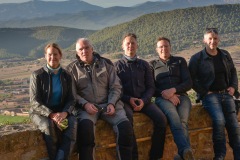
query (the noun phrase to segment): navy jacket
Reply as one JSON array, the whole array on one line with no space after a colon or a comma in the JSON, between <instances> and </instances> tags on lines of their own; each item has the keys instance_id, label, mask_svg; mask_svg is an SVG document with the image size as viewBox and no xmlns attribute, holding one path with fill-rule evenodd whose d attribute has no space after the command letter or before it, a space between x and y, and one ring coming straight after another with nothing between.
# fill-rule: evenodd
<instances>
[{"instance_id":1,"label":"navy jacket","mask_svg":"<svg viewBox=\"0 0 240 160\"><path fill-rule=\"evenodd\" d=\"M155 90L154 82L152 74L148 62L145 61L137 58L136 61L128 61L123 55L122 59L121 59L114 64L118 75L121 81L123 88L123 92L122 101L126 103L129 103L131 97L139 98L143 100L144 104L146 104L150 102Z\"/></svg>"},{"instance_id":2,"label":"navy jacket","mask_svg":"<svg viewBox=\"0 0 240 160\"><path fill-rule=\"evenodd\" d=\"M193 82L193 88L198 94L198 98L202 100L202 97L206 95L209 90L209 88L213 82L215 78L214 67L214 65L211 57L207 55L206 50L207 49L203 49L203 50L197 53L191 57L189 64L189 68L190 72ZM236 69L234 65L231 57L229 53L225 50L224 50L217 48L219 54L220 52L226 71L226 79L227 85L233 87L235 90L235 94L239 93L238 92L238 79Z\"/></svg>"},{"instance_id":3,"label":"navy jacket","mask_svg":"<svg viewBox=\"0 0 240 160\"><path fill-rule=\"evenodd\" d=\"M161 92L166 89L173 88L175 88L177 94L186 94L187 91L191 89L192 85L192 82L191 77L189 71L187 67L187 63L185 59L181 57L171 56L169 60L165 63L164 63L159 59L150 61L150 65L153 73L154 75L155 86L156 86L155 96L161 96Z\"/></svg>"}]
</instances>

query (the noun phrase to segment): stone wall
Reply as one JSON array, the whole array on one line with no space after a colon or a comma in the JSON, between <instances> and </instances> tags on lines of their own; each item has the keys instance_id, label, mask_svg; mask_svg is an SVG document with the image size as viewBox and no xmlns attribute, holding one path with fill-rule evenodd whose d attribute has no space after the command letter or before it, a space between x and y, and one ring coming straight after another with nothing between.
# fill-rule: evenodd
<instances>
[{"instance_id":1,"label":"stone wall","mask_svg":"<svg viewBox=\"0 0 240 160\"><path fill-rule=\"evenodd\" d=\"M23 125L16 125L0 127L0 160L41 160L46 159L47 155L45 144L42 137L41 133L37 130L30 124ZM190 117L189 124L189 132L191 143L196 160L208 160L212 159L213 155L212 142L211 137L212 131L210 118L204 109L200 106L193 106ZM98 133L96 137L96 160L112 160L116 159L115 145L115 139L114 134L110 125L100 119L97 125L96 132ZM148 152L150 148L150 139L152 131L152 123L150 119L142 114L136 113L134 116L134 129L138 143L140 160L148 160ZM168 127L167 131L166 140L163 160L172 160L174 156L177 152L177 149L170 131ZM227 155L226 160L231 160L233 159L231 147L227 146ZM74 154L71 159L73 160L77 160L77 153ZM240 116L238 116L239 120L240 122Z\"/></svg>"}]
</instances>

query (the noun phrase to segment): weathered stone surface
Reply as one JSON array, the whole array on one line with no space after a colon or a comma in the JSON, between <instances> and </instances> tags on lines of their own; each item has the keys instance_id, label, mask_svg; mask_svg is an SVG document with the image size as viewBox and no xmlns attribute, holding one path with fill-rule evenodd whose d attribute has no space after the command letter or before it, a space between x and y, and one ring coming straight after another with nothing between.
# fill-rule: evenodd
<instances>
[{"instance_id":1,"label":"weathered stone surface","mask_svg":"<svg viewBox=\"0 0 240 160\"><path fill-rule=\"evenodd\" d=\"M27 124L23 125L16 125L0 127L0 160L42 160L46 158L47 154L45 144L43 140L42 135L32 124ZM189 123L189 132L191 143L193 150L195 156L197 160L208 160L212 159L213 155L212 142L212 134L211 121L208 115L204 109L200 106L194 106L191 111ZM111 126L105 122L100 119L96 127L96 160L112 160L116 159L115 142L115 138L113 130ZM136 113L134 116L134 128L138 144L139 152L139 156L140 160L147 160L150 147L150 139L152 131L152 123L150 119L142 114ZM166 138L164 154L164 160L172 160L174 156L177 152L177 149L172 137L170 129L168 127ZM231 147L227 146L227 155L226 160L231 160L233 159ZM77 155L75 152L71 159L72 160L78 160ZM240 121L240 116L238 116L238 117Z\"/></svg>"}]
</instances>

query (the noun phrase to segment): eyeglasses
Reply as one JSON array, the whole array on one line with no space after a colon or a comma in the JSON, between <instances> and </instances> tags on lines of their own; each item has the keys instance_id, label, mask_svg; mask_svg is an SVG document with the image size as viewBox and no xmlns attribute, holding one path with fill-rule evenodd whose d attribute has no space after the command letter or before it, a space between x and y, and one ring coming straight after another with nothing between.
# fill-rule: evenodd
<instances>
[{"instance_id":1,"label":"eyeglasses","mask_svg":"<svg viewBox=\"0 0 240 160\"><path fill-rule=\"evenodd\" d=\"M218 34L218 29L216 28L206 28L206 33L213 33Z\"/></svg>"}]
</instances>

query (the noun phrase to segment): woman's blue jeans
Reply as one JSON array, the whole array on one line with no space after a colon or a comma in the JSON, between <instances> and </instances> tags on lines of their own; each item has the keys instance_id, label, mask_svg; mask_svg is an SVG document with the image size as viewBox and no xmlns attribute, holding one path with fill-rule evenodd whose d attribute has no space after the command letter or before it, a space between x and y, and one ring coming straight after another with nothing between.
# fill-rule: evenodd
<instances>
[{"instance_id":1,"label":"woman's blue jeans","mask_svg":"<svg viewBox=\"0 0 240 160\"><path fill-rule=\"evenodd\" d=\"M184 150L187 149L191 148L190 145L189 137L188 132L188 120L191 108L191 102L188 96L184 95L181 95L179 96L180 102L181 103L176 106L173 105L170 101L165 99L161 97L156 97L155 102L157 105L162 111L166 116L169 124L170 126L171 131L174 138L174 142L176 143L178 150L178 154L181 155L182 155Z\"/></svg>"},{"instance_id":2,"label":"woman's blue jeans","mask_svg":"<svg viewBox=\"0 0 240 160\"><path fill-rule=\"evenodd\" d=\"M226 145L225 130L225 126L226 128L228 133L229 143L233 150L235 160L240 160L240 129L238 123L236 112L235 104L232 96L227 93L213 93L206 95L202 100L202 104L209 114L212 120L213 134L212 136L214 152L215 154L215 158L221 157L225 157L226 153Z\"/></svg>"}]
</instances>

